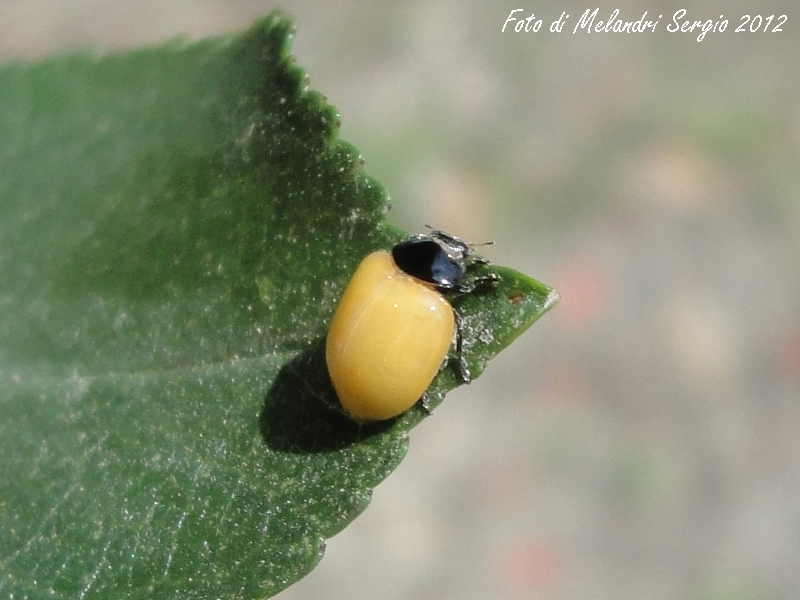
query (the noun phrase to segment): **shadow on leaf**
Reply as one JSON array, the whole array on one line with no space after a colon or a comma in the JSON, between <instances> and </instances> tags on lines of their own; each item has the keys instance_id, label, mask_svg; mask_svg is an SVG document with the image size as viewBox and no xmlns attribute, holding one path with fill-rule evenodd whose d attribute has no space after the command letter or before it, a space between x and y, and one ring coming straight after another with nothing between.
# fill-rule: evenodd
<instances>
[{"instance_id":1,"label":"shadow on leaf","mask_svg":"<svg viewBox=\"0 0 800 600\"><path fill-rule=\"evenodd\" d=\"M273 450L300 454L331 451L343 448L387 430L395 420L372 423L358 423L341 412L341 408L327 372L323 338L314 342L312 346L284 366L279 372L274 383L266 395L260 418L260 427L265 443Z\"/></svg>"}]
</instances>

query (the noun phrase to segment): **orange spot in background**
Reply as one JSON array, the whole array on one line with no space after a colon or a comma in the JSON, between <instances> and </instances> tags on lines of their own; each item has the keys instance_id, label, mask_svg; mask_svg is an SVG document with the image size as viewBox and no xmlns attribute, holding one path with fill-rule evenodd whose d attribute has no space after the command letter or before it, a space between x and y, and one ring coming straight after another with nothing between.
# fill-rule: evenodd
<instances>
[{"instance_id":1,"label":"orange spot in background","mask_svg":"<svg viewBox=\"0 0 800 600\"><path fill-rule=\"evenodd\" d=\"M794 328L782 342L779 347L778 354L779 367L784 376L797 382L800 382L800 329Z\"/></svg>"},{"instance_id":2,"label":"orange spot in background","mask_svg":"<svg viewBox=\"0 0 800 600\"><path fill-rule=\"evenodd\" d=\"M563 561L561 553L555 545L549 542L532 539L513 541L501 554L501 575L503 583L518 592L553 587L559 583L563 570Z\"/></svg>"},{"instance_id":3,"label":"orange spot in background","mask_svg":"<svg viewBox=\"0 0 800 600\"><path fill-rule=\"evenodd\" d=\"M554 313L562 327L577 331L585 329L591 325L605 309L608 301L609 293L609 288L604 267L593 257L585 255L579 255L571 258L556 271L554 286L560 293L561 299Z\"/></svg>"},{"instance_id":4,"label":"orange spot in background","mask_svg":"<svg viewBox=\"0 0 800 600\"><path fill-rule=\"evenodd\" d=\"M591 396L591 389L584 372L577 362L563 361L553 361L548 367L540 389L537 395L545 401L554 406L565 406L584 404Z\"/></svg>"}]
</instances>

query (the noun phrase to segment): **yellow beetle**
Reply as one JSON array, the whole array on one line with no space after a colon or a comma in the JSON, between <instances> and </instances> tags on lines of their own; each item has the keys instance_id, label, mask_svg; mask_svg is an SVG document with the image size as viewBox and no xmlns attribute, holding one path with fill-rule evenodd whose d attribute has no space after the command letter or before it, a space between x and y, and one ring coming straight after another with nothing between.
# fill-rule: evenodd
<instances>
[{"instance_id":1,"label":"yellow beetle","mask_svg":"<svg viewBox=\"0 0 800 600\"><path fill-rule=\"evenodd\" d=\"M470 293L479 286L499 281L495 273L467 278L468 267L477 263L487 263L485 259L470 254L471 245L441 231L434 230L428 235L417 235L395 246L391 253L381 250L368 255L360 264L347 287L332 320L326 341L326 360L332 382L343 408L354 419L363 421L388 419L404 412L421 399L445 360L455 335L457 357L463 381L469 383L471 376L462 355L461 318L444 296Z\"/></svg>"}]
</instances>

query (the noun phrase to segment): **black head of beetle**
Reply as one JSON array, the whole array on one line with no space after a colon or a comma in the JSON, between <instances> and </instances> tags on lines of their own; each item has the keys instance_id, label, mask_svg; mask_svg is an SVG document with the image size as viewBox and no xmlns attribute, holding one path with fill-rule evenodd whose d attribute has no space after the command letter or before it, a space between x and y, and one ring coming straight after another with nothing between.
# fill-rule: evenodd
<instances>
[{"instance_id":1,"label":"black head of beetle","mask_svg":"<svg viewBox=\"0 0 800 600\"><path fill-rule=\"evenodd\" d=\"M402 271L421 281L433 285L440 293L450 295L469 294L479 287L496 283L500 280L496 273L491 273L469 277L466 272L471 265L489 263L485 258L471 254L472 245L439 230L432 230L429 235L418 234L394 246L392 250L392 256L395 263ZM469 383L472 377L463 353L463 319L458 310L454 310L456 322L456 354L462 379L465 383Z\"/></svg>"},{"instance_id":2,"label":"black head of beetle","mask_svg":"<svg viewBox=\"0 0 800 600\"><path fill-rule=\"evenodd\" d=\"M468 283L464 281L468 266L474 263L487 263L485 259L470 254L471 246L460 239L438 230L432 230L430 234L418 234L394 246L392 250L393 259L399 268L410 275L433 286L442 293L468 293L474 289L476 283L495 282L497 277L493 274Z\"/></svg>"}]
</instances>

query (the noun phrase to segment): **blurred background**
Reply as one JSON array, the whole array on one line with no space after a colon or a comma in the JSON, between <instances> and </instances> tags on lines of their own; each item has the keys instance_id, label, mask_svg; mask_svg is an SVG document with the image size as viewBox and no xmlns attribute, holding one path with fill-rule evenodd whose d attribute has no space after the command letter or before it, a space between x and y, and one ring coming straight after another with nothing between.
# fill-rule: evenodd
<instances>
[{"instance_id":1,"label":"blurred background","mask_svg":"<svg viewBox=\"0 0 800 600\"><path fill-rule=\"evenodd\" d=\"M415 232L427 222L473 241L495 240L488 257L537 277L561 291L562 302L490 365L483 378L452 393L435 414L412 432L408 459L376 492L370 509L329 543L326 557L312 574L277 597L281 600L380 598L384 600L570 599L731 600L800 598L800 72L798 68L800 15L793 2L699 0L689 6L657 0L594 4L417 0L401 2L286 0L280 5L298 20L294 54L311 75L311 86L325 94L342 115L342 137L361 148L368 172L384 183L392 196L391 222ZM29 0L0 2L0 60L27 59L85 47L112 50L243 29L278 5L260 1ZM581 12L598 7L603 21L618 7L624 21L661 17L655 33L571 33ZM666 32L674 13L684 7L690 20L729 20L726 32L705 35ZM507 16L515 8L544 22L540 33L500 33ZM760 31L735 33L744 15L761 15ZM571 18L561 34L546 31L564 10ZM789 16L780 32L771 32L781 14Z\"/></svg>"}]
</instances>

